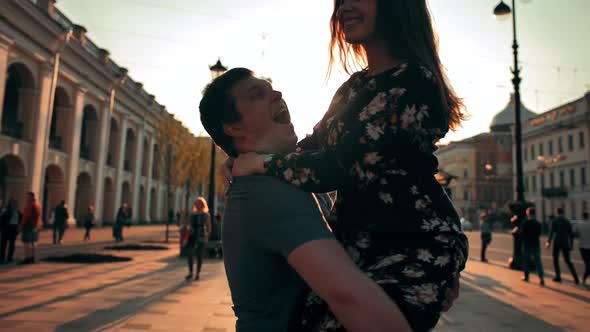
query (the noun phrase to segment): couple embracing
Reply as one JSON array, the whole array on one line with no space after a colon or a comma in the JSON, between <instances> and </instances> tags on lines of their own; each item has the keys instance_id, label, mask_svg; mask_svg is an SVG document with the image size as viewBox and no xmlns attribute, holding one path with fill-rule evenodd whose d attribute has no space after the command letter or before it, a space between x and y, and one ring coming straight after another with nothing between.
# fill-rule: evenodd
<instances>
[{"instance_id":1,"label":"couple embracing","mask_svg":"<svg viewBox=\"0 0 590 332\"><path fill-rule=\"evenodd\" d=\"M448 82L438 56L437 42L426 0L336 0L331 20L331 67L338 53L342 63L361 62L365 69L355 73L338 90L329 109L310 135L298 143L287 106L279 92L245 68L235 68L216 79L207 87L200 105L201 121L212 138L233 159L230 163L233 180L227 198L223 234L226 272L237 318L236 331L429 331L435 326L442 312L448 309L458 294L458 278L466 263L468 246L467 239L462 232L454 206L434 176L438 169L435 143L449 131L458 128L464 116L462 103ZM323 215L314 194L337 191L337 199L329 215Z\"/></svg>"}]
</instances>

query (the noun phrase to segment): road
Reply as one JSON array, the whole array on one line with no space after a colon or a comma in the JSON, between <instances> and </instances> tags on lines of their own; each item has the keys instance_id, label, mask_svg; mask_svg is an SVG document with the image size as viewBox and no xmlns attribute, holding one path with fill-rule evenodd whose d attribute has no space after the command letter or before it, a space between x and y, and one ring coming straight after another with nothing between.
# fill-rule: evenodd
<instances>
[{"instance_id":1,"label":"road","mask_svg":"<svg viewBox=\"0 0 590 332\"><path fill-rule=\"evenodd\" d=\"M513 239L511 234L503 233L494 233L492 242L488 248L486 254L487 258L504 266L508 266L508 259L512 257L513 247ZM553 278L554 273L552 253L552 250L544 247L547 237L543 236L541 241L542 247L541 252L544 271ZM481 245L480 232L466 232L470 243L470 258L480 259ZM580 278L584 271L584 265L577 246L577 240L574 244L574 249L571 253L573 263ZM560 263L562 278L571 278L571 275L562 257Z\"/></svg>"}]
</instances>

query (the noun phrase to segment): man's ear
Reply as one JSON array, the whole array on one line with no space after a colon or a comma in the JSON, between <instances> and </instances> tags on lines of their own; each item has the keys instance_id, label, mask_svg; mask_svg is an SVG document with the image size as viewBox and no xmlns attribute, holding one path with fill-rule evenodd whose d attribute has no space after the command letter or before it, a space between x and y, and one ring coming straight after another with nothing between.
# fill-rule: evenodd
<instances>
[{"instance_id":1,"label":"man's ear","mask_svg":"<svg viewBox=\"0 0 590 332\"><path fill-rule=\"evenodd\" d=\"M235 139L236 138L243 138L245 135L243 131L243 125L239 123L233 123L229 124L224 124L223 127L223 132L227 135Z\"/></svg>"}]
</instances>

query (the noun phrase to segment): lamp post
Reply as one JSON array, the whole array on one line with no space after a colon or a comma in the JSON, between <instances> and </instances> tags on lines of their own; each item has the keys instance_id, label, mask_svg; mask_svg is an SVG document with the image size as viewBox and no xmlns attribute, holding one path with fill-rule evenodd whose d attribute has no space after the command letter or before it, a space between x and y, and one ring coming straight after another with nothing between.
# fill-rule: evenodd
<instances>
[{"instance_id":1,"label":"lamp post","mask_svg":"<svg viewBox=\"0 0 590 332\"><path fill-rule=\"evenodd\" d=\"M542 216L542 220L543 230L544 228L546 223L545 200L545 177L544 173L547 168L548 160L546 160L544 156L541 155L537 157L538 162L537 169L537 171L541 178L541 202Z\"/></svg>"},{"instance_id":2,"label":"lamp post","mask_svg":"<svg viewBox=\"0 0 590 332\"><path fill-rule=\"evenodd\" d=\"M522 149L521 107L520 90L520 82L521 84L520 70L518 62L518 48L516 24L516 1L512 0L512 8L501 0L494 10L494 15L497 19L502 20L507 19L512 13L513 37L513 46L514 66L512 69L513 77L512 81L514 88L515 103L514 108L514 140L515 144L516 174L516 201L510 204L510 208L514 216L511 220L513 224L514 249L512 257L509 261L509 267L513 269L521 269L522 244L521 243L520 226L525 217L526 208L530 205L525 201L524 192ZM520 0L526 2L531 0Z\"/></svg>"},{"instance_id":3,"label":"lamp post","mask_svg":"<svg viewBox=\"0 0 590 332\"><path fill-rule=\"evenodd\" d=\"M211 216L211 220L213 220L215 213L215 186L216 154L216 146L212 138L211 141L211 151L210 172L210 176L208 198L208 203L210 210ZM213 80L217 78L227 71L228 68L222 65L222 64L219 58L218 61L213 65L209 67L211 74Z\"/></svg>"}]
</instances>

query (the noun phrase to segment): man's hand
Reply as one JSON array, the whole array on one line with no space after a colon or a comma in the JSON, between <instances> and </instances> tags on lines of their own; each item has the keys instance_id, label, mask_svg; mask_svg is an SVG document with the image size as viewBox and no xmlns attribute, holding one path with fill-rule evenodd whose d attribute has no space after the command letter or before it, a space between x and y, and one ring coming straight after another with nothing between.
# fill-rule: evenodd
<instances>
[{"instance_id":1,"label":"man's hand","mask_svg":"<svg viewBox=\"0 0 590 332\"><path fill-rule=\"evenodd\" d=\"M264 161L267 155L262 155L255 153L247 153L243 154L240 154L233 164L232 173L231 171L233 177L245 176L255 174L260 174L264 173Z\"/></svg>"},{"instance_id":2,"label":"man's hand","mask_svg":"<svg viewBox=\"0 0 590 332\"><path fill-rule=\"evenodd\" d=\"M442 309L444 313L451 309L455 300L459 297L460 291L460 282L459 280L460 276L458 273L453 280L452 283L451 287L447 288L445 295L445 299L442 304L443 305Z\"/></svg>"}]
</instances>

